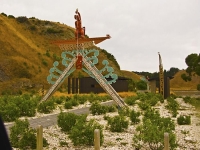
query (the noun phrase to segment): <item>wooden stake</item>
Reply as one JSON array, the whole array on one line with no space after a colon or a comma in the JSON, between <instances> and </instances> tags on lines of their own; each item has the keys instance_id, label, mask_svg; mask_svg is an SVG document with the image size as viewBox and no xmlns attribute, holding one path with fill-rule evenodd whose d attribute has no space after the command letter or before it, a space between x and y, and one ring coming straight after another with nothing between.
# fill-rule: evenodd
<instances>
[{"instance_id":1,"label":"wooden stake","mask_svg":"<svg viewBox=\"0 0 200 150\"><path fill-rule=\"evenodd\" d=\"M164 133L164 150L169 150L169 133Z\"/></svg>"},{"instance_id":2,"label":"wooden stake","mask_svg":"<svg viewBox=\"0 0 200 150\"><path fill-rule=\"evenodd\" d=\"M37 129L37 150L42 150L43 148L43 128L40 124Z\"/></svg>"},{"instance_id":3,"label":"wooden stake","mask_svg":"<svg viewBox=\"0 0 200 150\"><path fill-rule=\"evenodd\" d=\"M100 150L100 130L99 129L95 129L94 134L94 149L96 150Z\"/></svg>"}]
</instances>

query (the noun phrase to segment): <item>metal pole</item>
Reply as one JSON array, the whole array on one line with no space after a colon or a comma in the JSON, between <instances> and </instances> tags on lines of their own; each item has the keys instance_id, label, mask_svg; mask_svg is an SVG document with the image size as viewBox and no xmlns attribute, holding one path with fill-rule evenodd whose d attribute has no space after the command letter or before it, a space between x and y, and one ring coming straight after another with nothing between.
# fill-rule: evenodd
<instances>
[{"instance_id":1,"label":"metal pole","mask_svg":"<svg viewBox=\"0 0 200 150\"><path fill-rule=\"evenodd\" d=\"M99 129L95 129L94 132L94 150L100 150L100 130Z\"/></svg>"}]
</instances>

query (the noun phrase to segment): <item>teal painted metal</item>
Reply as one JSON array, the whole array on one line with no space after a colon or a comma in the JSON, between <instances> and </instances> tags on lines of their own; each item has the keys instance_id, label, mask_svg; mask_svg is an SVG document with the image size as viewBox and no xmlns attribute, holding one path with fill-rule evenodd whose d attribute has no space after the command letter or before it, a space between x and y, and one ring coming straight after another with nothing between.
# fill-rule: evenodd
<instances>
[{"instance_id":1,"label":"teal painted metal","mask_svg":"<svg viewBox=\"0 0 200 150\"><path fill-rule=\"evenodd\" d=\"M58 60L57 62L56 60L53 64L53 66L49 71L50 74L47 76L47 79L48 83L53 84L54 84L59 77L59 76L64 72L57 68L57 67L59 64ZM70 75L71 73L75 71L75 68L72 68L66 75L66 77ZM65 79L65 78L61 81L62 83Z\"/></svg>"},{"instance_id":2,"label":"teal painted metal","mask_svg":"<svg viewBox=\"0 0 200 150\"><path fill-rule=\"evenodd\" d=\"M107 84L110 84L115 83L118 78L117 74L113 74L114 70L112 67L108 66L109 64L110 63L106 60L103 60L102 63L104 66L103 68L99 70L100 75L101 74L104 74L103 78L111 78L111 80L107 81ZM87 61L92 63L91 65L93 66L97 64L98 63L98 59L97 56L99 55L99 51L95 49L90 49L92 50L78 50L78 52L82 54L83 57L87 56ZM62 73L62 72L64 72L59 69L58 68L59 63L60 62L56 61L53 63L53 67L49 70L49 74L50 73L47 78L48 83L52 84L56 83L55 82L59 77ZM77 53L77 50L72 50L74 51L66 51L62 52L61 56L62 58L62 65L64 65L66 67L70 64L73 58L76 57ZM81 69L86 72L88 74L93 78L95 78L91 72L84 67ZM66 77L67 76L68 76L77 69L73 68L67 73ZM62 83L64 81L63 79Z\"/></svg>"}]
</instances>

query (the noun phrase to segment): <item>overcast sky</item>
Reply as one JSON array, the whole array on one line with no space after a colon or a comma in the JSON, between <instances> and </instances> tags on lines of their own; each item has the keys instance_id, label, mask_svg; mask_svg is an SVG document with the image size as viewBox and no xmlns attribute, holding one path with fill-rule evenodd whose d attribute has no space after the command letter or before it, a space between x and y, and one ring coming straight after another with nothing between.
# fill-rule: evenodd
<instances>
[{"instance_id":1,"label":"overcast sky","mask_svg":"<svg viewBox=\"0 0 200 150\"><path fill-rule=\"evenodd\" d=\"M159 71L158 64L159 66L158 51L161 55L164 69L168 70L172 67L176 67L180 69L186 69L185 58L192 53L200 53L200 0L122 0L56 0L0 0L0 13L3 12L8 15L32 17L35 17L42 20L46 20L58 22L74 27L74 14L77 7L82 16L82 23L86 28L86 34L90 37L100 37L109 34L112 38L97 45L98 46L114 55L120 66L121 70L157 72Z\"/></svg>"}]
</instances>

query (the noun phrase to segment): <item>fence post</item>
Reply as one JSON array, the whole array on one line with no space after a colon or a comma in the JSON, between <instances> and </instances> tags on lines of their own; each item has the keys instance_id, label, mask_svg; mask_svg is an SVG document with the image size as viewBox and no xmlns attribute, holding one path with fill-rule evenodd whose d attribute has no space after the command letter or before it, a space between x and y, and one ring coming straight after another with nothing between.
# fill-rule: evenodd
<instances>
[{"instance_id":1,"label":"fence post","mask_svg":"<svg viewBox=\"0 0 200 150\"><path fill-rule=\"evenodd\" d=\"M43 128L40 124L37 128L37 150L42 150L43 148Z\"/></svg>"},{"instance_id":2,"label":"fence post","mask_svg":"<svg viewBox=\"0 0 200 150\"><path fill-rule=\"evenodd\" d=\"M164 150L169 150L169 133L164 133Z\"/></svg>"},{"instance_id":3,"label":"fence post","mask_svg":"<svg viewBox=\"0 0 200 150\"><path fill-rule=\"evenodd\" d=\"M100 130L99 129L95 129L94 134L94 149L96 150L100 150Z\"/></svg>"}]
</instances>

